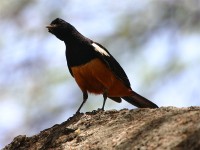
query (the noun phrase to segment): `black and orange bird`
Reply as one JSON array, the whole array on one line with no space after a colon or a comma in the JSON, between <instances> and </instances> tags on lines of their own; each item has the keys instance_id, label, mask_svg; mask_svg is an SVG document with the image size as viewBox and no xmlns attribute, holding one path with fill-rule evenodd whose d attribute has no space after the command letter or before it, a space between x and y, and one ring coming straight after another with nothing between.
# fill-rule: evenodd
<instances>
[{"instance_id":1,"label":"black and orange bird","mask_svg":"<svg viewBox=\"0 0 200 150\"><path fill-rule=\"evenodd\" d=\"M57 18L51 22L51 24L47 26L49 32L55 35L59 39L65 43L66 47L66 55L67 63L69 71L74 78L81 90L83 94L83 101L77 111L78 114L82 107L88 98L88 92L96 94L103 94L103 103L102 110L104 110L105 103L107 98L109 98L119 103L121 102L121 98L130 103L140 108L157 108L159 107L155 104L132 90L129 80L126 74L120 65L115 59L108 51L108 50L98 43L84 36L76 30L76 28L67 22L59 18Z\"/></svg>"}]
</instances>

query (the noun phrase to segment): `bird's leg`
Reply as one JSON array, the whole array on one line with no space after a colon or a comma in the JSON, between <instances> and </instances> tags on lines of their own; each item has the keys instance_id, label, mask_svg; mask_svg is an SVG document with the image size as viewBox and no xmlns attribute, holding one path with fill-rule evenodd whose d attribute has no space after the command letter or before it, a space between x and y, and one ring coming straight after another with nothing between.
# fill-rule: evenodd
<instances>
[{"instance_id":1,"label":"bird's leg","mask_svg":"<svg viewBox=\"0 0 200 150\"><path fill-rule=\"evenodd\" d=\"M105 92L103 94L104 101L103 102L102 110L104 110L105 103L107 98L107 90L105 90Z\"/></svg>"},{"instance_id":2,"label":"bird's leg","mask_svg":"<svg viewBox=\"0 0 200 150\"><path fill-rule=\"evenodd\" d=\"M83 92L83 101L80 106L76 112L76 114L80 113L80 110L88 98L88 93L87 92Z\"/></svg>"}]
</instances>

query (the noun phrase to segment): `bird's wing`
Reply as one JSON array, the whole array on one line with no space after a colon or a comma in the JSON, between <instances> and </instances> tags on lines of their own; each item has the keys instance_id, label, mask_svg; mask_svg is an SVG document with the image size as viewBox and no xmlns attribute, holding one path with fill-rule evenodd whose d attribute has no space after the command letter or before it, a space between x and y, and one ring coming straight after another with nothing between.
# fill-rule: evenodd
<instances>
[{"instance_id":1,"label":"bird's wing","mask_svg":"<svg viewBox=\"0 0 200 150\"><path fill-rule=\"evenodd\" d=\"M92 45L96 52L98 58L99 58L104 61L104 63L108 66L118 79L119 79L128 87L130 87L131 86L128 78L122 67L120 65L115 59L108 51L108 50L101 45L101 44L94 42L93 41Z\"/></svg>"}]
</instances>

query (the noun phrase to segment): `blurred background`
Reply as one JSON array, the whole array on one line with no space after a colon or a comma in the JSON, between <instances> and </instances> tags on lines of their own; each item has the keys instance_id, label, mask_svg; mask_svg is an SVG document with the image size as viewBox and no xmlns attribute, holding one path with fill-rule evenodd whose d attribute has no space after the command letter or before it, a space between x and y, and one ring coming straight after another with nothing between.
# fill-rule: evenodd
<instances>
[{"instance_id":1,"label":"blurred background","mask_svg":"<svg viewBox=\"0 0 200 150\"><path fill-rule=\"evenodd\" d=\"M177 107L200 106L200 66L200 1L196 0L172 0L151 0L145 1L129 0L117 2L96 0L97 1L67 0L52 1L48 0L1 0L0 3L0 105L0 148L11 142L15 136L25 134L28 136L35 134L44 129L63 122L75 113L82 101L82 94L68 70L65 58L65 44L49 33L45 27L55 18L59 17L71 23L84 35L104 45L119 62L126 72L135 91L151 100L160 106L173 106ZM89 95L89 99L82 109L82 112L91 111L101 107L103 102L103 96L99 96ZM125 102L119 104L108 100L105 109L115 109L119 110L123 108L133 109L133 106Z\"/></svg>"}]
</instances>

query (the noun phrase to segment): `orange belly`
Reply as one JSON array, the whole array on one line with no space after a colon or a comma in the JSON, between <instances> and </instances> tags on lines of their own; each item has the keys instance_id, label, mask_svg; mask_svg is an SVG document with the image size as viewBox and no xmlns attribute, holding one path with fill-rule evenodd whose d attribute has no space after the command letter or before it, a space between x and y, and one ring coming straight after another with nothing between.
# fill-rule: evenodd
<instances>
[{"instance_id":1,"label":"orange belly","mask_svg":"<svg viewBox=\"0 0 200 150\"><path fill-rule=\"evenodd\" d=\"M103 94L106 90L107 92L107 96L110 97L117 97L128 96L132 95L132 90L124 85L122 81L116 78L116 77L112 72L101 60L97 58L98 59L94 59L89 62L88 63L81 66L72 67L71 69L74 77L77 83L81 89L83 91L87 91L91 93L99 94Z\"/></svg>"}]
</instances>

